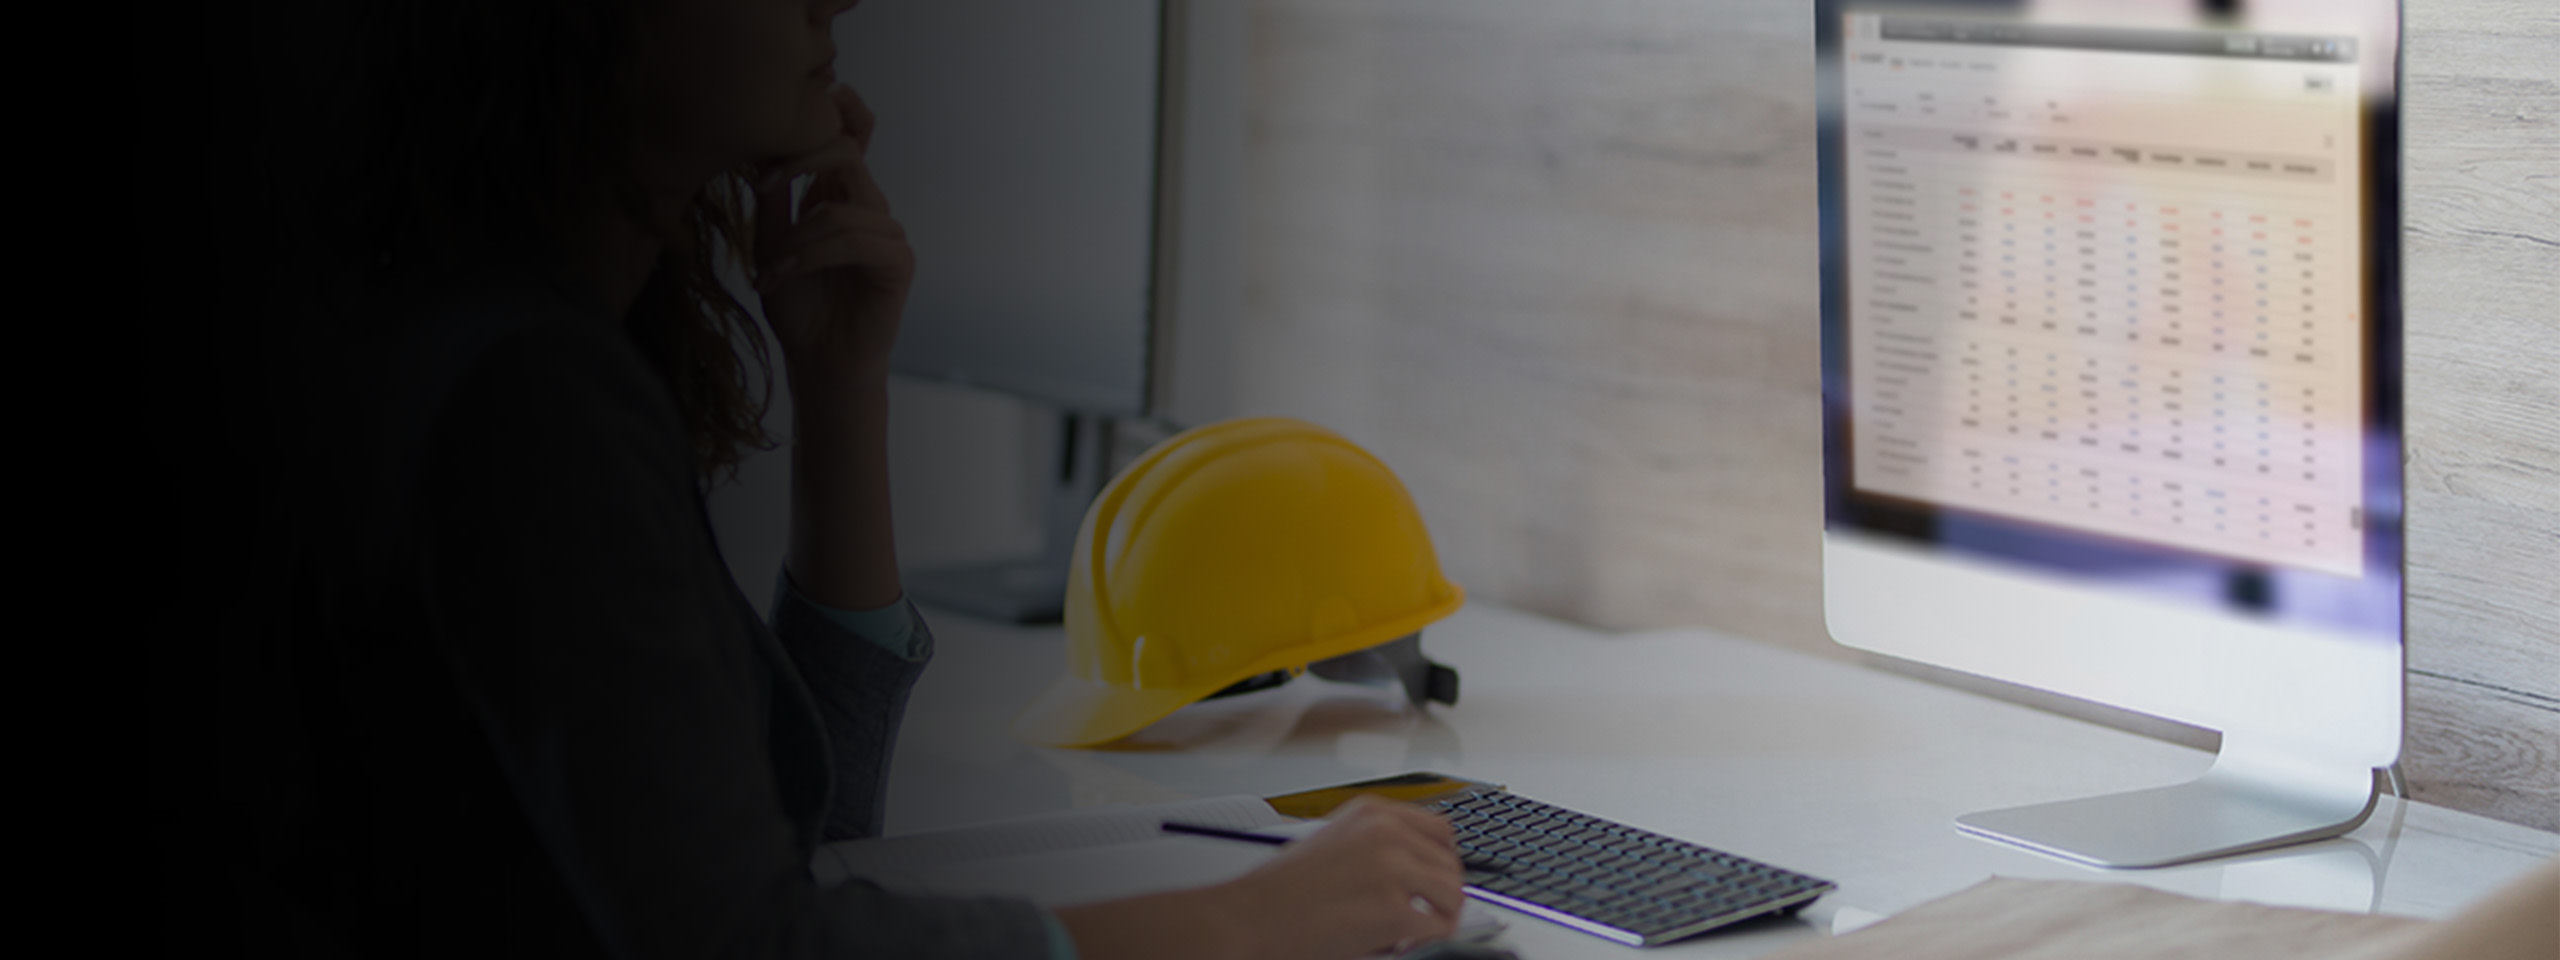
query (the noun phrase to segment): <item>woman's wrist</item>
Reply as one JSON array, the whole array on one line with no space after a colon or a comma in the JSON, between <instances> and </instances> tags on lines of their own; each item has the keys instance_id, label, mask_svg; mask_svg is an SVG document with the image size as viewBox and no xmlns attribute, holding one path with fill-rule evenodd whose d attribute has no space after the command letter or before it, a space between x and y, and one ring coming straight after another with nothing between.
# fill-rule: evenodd
<instances>
[{"instance_id":1,"label":"woman's wrist","mask_svg":"<svg viewBox=\"0 0 2560 960\"><path fill-rule=\"evenodd\" d=\"M886 374L875 367L821 366L799 359L788 370L793 408L792 445L792 536L785 562L800 591L819 604L850 610L871 609L895 602L902 592L895 568L894 534L889 505Z\"/></svg>"},{"instance_id":2,"label":"woman's wrist","mask_svg":"<svg viewBox=\"0 0 2560 960\"><path fill-rule=\"evenodd\" d=\"M792 408L791 442L805 463L832 472L844 469L869 470L878 459L877 468L885 470L888 417L887 372L834 369L820 374L796 365L788 371L788 391Z\"/></svg>"},{"instance_id":3,"label":"woman's wrist","mask_svg":"<svg viewBox=\"0 0 2560 960\"><path fill-rule=\"evenodd\" d=\"M839 396L849 393L866 394L885 391L891 369L886 356L857 358L796 356L786 351L783 364L790 390L796 403L805 394Z\"/></svg>"}]
</instances>

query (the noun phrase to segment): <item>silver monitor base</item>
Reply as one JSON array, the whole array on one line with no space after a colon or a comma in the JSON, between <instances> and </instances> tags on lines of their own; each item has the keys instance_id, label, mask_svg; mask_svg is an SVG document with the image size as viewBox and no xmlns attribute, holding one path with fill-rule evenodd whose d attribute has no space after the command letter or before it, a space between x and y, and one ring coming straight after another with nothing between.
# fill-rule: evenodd
<instances>
[{"instance_id":1,"label":"silver monitor base","mask_svg":"<svg viewBox=\"0 0 2560 960\"><path fill-rule=\"evenodd\" d=\"M2200 779L2182 784L2110 795L1974 813L1957 818L1958 829L1980 837L2015 844L2080 863L2109 868L2158 867L2338 836L2358 828L2372 812L2378 796L2373 769L2325 767L2293 757L2251 750L2228 735L2213 767Z\"/></svg>"}]
</instances>

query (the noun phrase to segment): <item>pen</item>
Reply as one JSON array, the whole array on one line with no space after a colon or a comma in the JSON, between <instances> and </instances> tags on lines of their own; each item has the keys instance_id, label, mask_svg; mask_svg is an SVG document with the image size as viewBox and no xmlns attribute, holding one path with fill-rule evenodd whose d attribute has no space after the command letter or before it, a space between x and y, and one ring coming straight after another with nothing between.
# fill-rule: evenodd
<instances>
[{"instance_id":1,"label":"pen","mask_svg":"<svg viewBox=\"0 0 2560 960\"><path fill-rule=\"evenodd\" d=\"M1168 833L1194 835L1276 846L1290 843L1292 838L1267 835L1216 827L1167 821L1161 824L1161 829ZM1507 872L1506 868L1494 862L1476 858L1461 861L1468 870L1475 873L1498 874Z\"/></svg>"},{"instance_id":2,"label":"pen","mask_svg":"<svg viewBox=\"0 0 2560 960\"><path fill-rule=\"evenodd\" d=\"M1163 822L1161 826L1163 832L1194 835L1277 846L1291 842L1291 838L1267 835L1216 827L1175 822Z\"/></svg>"}]
</instances>

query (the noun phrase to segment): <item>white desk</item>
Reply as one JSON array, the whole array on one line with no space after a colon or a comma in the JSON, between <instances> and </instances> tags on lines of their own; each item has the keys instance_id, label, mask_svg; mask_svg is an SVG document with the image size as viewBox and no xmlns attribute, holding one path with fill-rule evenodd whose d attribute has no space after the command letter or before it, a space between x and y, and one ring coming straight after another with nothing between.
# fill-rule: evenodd
<instances>
[{"instance_id":1,"label":"white desk","mask_svg":"<svg viewBox=\"0 0 2560 960\"><path fill-rule=\"evenodd\" d=\"M1052 750L1019 745L1005 731L1016 709L1053 678L1063 662L1063 632L995 626L932 610L938 657L917 688L894 762L887 825L892 834L1111 803L1147 803L1240 793L1269 795L1422 769L1504 784L1516 792L1833 880L1840 886L1794 920L1764 921L1657 949L1684 956L1753 956L1954 892L1994 875L2131 881L2190 895L2427 917L2449 915L2560 852L2560 836L2387 796L2364 827L2344 838L2233 860L2151 871L2100 871L1958 834L1952 818L1973 810L2164 784L2200 775L2208 754L1897 676L1701 631L1608 635L1476 604L1424 632L1424 651L1462 674L1460 704L1419 712L1402 705L1400 692L1328 683L1308 674L1278 689L1189 708L1114 750ZM1505 939L1526 958L1632 956L1627 947L1515 914Z\"/></svg>"}]
</instances>

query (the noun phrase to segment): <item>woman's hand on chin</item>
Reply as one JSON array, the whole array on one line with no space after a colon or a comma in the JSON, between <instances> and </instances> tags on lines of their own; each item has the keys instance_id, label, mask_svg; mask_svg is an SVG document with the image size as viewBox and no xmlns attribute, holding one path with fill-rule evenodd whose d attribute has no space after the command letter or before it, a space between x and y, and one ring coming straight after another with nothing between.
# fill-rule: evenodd
<instances>
[{"instance_id":1,"label":"woman's hand on chin","mask_svg":"<svg viewBox=\"0 0 2560 960\"><path fill-rule=\"evenodd\" d=\"M781 346L794 390L848 378L875 383L884 376L913 274L914 258L901 225L894 219L864 160L875 119L852 89L838 85L831 92L843 121L841 133L811 152L766 164L759 170L755 190L754 278L767 320ZM791 200L792 183L804 175L813 177L795 212Z\"/></svg>"}]
</instances>

